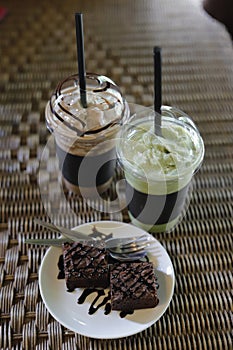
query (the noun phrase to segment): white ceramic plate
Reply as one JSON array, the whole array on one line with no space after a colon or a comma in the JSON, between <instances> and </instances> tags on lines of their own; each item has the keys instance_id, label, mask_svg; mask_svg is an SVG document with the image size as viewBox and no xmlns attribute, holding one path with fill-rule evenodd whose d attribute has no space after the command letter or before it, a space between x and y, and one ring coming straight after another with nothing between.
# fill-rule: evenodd
<instances>
[{"instance_id":1,"label":"white ceramic plate","mask_svg":"<svg viewBox=\"0 0 233 350\"><path fill-rule=\"evenodd\" d=\"M166 251L160 243L149 234L148 235L155 243L149 254L149 258L153 263L155 267L155 273L158 279L158 290L159 304L154 308L141 310L137 310L131 315L121 318L119 311L112 311L107 315L104 314L104 307L101 307L97 312L92 315L88 314L89 307L95 296L94 294L88 297L83 304L78 304L77 301L84 289L77 288L71 293L67 292L65 280L58 280L57 277L59 271L57 265L59 257L62 252L61 247L50 247L46 253L42 262L39 273L39 285L42 298L48 310L54 318L64 326L73 331L82 335L94 338L104 339L126 337L142 331L149 327L153 324L163 315L169 304L173 295L175 280L173 265ZM83 233L90 234L94 225L100 231L106 234L112 233L114 237L127 237L145 234L145 231L130 224L120 222L108 221L99 221L80 225L77 229Z\"/></svg>"}]
</instances>

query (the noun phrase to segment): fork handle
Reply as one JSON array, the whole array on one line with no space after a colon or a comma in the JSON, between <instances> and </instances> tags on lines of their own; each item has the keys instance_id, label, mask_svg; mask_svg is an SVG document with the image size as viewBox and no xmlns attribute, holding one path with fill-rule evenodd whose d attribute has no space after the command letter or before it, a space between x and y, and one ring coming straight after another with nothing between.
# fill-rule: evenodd
<instances>
[{"instance_id":1,"label":"fork handle","mask_svg":"<svg viewBox=\"0 0 233 350\"><path fill-rule=\"evenodd\" d=\"M60 232L60 233L68 238L75 240L80 240L78 239L87 240L88 236L80 232L66 228L61 226L57 226L51 223L46 222L36 218L35 217L34 222L35 222L41 226L55 232Z\"/></svg>"},{"instance_id":2,"label":"fork handle","mask_svg":"<svg viewBox=\"0 0 233 350\"><path fill-rule=\"evenodd\" d=\"M62 238L60 239L26 239L25 238L24 243L29 244L43 245L50 246L57 246L61 247L63 243L70 242L68 243L72 243L73 241L66 238Z\"/></svg>"}]
</instances>

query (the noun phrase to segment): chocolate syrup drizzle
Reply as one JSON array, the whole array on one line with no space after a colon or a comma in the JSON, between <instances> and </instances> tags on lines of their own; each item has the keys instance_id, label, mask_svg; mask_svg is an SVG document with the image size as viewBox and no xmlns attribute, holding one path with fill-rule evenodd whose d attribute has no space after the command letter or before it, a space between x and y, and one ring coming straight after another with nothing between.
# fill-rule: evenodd
<instances>
[{"instance_id":1,"label":"chocolate syrup drizzle","mask_svg":"<svg viewBox=\"0 0 233 350\"><path fill-rule=\"evenodd\" d=\"M105 295L105 291L103 289L91 288L88 288L84 289L81 295L78 300L78 304L83 304L88 296L93 293L96 293L97 295L94 299L90 306L88 313L91 315L95 313L100 307L105 305L104 312L105 315L108 315L111 311L111 303L109 302L111 298L110 293L110 291ZM102 296L105 296L104 299L98 304L96 304L98 301Z\"/></svg>"},{"instance_id":2,"label":"chocolate syrup drizzle","mask_svg":"<svg viewBox=\"0 0 233 350\"><path fill-rule=\"evenodd\" d=\"M86 300L88 296L92 294L96 295L93 300L89 308L88 312L89 316L95 314L100 307L104 306L104 314L109 315L112 309L110 300L111 298L110 291L105 291L104 289L96 288L84 288L80 296L77 301L78 304L83 304ZM97 230L95 225L92 230L92 234L88 236L96 238L104 239L112 237L112 233L107 235ZM65 279L64 266L64 262L63 255L59 256L58 266L59 272L57 278L60 279ZM126 311L119 311L119 317L124 318L128 315L132 315L134 312L134 310L128 310ZM111 258L109 262L110 264L118 263L118 261L112 258ZM156 277L156 287L158 291L159 285ZM149 261L149 259L146 255L145 261ZM69 292L73 292L73 290L66 290ZM102 301L99 300L103 297ZM159 304L159 299L158 302Z\"/></svg>"},{"instance_id":3,"label":"chocolate syrup drizzle","mask_svg":"<svg viewBox=\"0 0 233 350\"><path fill-rule=\"evenodd\" d=\"M81 295L78 300L78 304L83 304L88 296L92 294L93 293L97 293L97 295L91 304L89 310L88 309L88 314L93 315L100 307L105 306L104 309L104 314L106 315L110 314L111 310L112 310L111 303L109 302L111 298L110 294L110 290L107 294L103 300L99 304L95 305L101 297L105 295L105 293L103 289L94 289L88 288L90 289L85 288L87 289L84 289ZM132 315L134 312L134 310L129 310L127 311L120 311L119 315L122 319L128 315Z\"/></svg>"},{"instance_id":4,"label":"chocolate syrup drizzle","mask_svg":"<svg viewBox=\"0 0 233 350\"><path fill-rule=\"evenodd\" d=\"M53 115L61 122L70 129L76 132L78 136L82 136L91 134L95 134L100 132L108 128L118 124L120 125L121 123L120 118L117 118L104 126L100 128L93 130L86 130L88 131L81 130L74 126L64 119L57 113L53 107L52 102L53 98L51 98L50 101L50 108ZM62 89L65 84L70 81L74 81L78 88L78 81L76 73L60 82L57 87L54 94L52 96L56 101L62 94ZM82 125L83 129L85 128L86 124L84 121L75 115L66 108L59 102L57 104L61 110L76 120ZM103 87L96 89L91 90L95 93L106 91L111 87L111 83L109 81L105 81L105 85ZM98 79L98 75L97 75L93 78L93 76L87 74L88 79L94 79L92 80L97 79L98 82L101 83L100 79ZM114 88L120 93L120 92L119 88L115 85L114 84ZM107 99L104 99L106 103L110 106L112 106L111 105ZM65 99L61 96L60 100L62 101ZM116 102L121 102L118 98Z\"/></svg>"},{"instance_id":5,"label":"chocolate syrup drizzle","mask_svg":"<svg viewBox=\"0 0 233 350\"><path fill-rule=\"evenodd\" d=\"M89 308L88 312L89 316L95 314L98 310L100 308L104 305L104 314L107 315L111 313L112 309L110 299L111 299L110 292L111 291L108 291L106 296L104 289L92 288L84 288L80 296L77 301L78 304L82 304L85 302L87 297L92 294L96 294L96 296L93 300ZM63 255L60 255L58 263L59 273L57 277L59 279L63 279L65 278L63 261ZM120 311L118 315L122 318L124 318L128 315L132 315L134 312L134 310L129 310L125 311ZM156 280L156 285L158 291L159 285L157 281ZM103 300L98 303L99 299L104 296ZM67 290L67 292L73 292L73 290ZM113 258L111 262L112 263L114 263ZM148 257L147 260L149 261Z\"/></svg>"}]
</instances>

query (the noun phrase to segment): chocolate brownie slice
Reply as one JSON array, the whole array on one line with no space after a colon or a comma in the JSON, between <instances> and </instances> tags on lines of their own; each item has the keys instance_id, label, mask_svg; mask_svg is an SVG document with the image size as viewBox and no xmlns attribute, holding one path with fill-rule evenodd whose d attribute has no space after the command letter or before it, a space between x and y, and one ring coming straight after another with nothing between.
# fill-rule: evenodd
<instances>
[{"instance_id":1,"label":"chocolate brownie slice","mask_svg":"<svg viewBox=\"0 0 233 350\"><path fill-rule=\"evenodd\" d=\"M71 291L76 288L83 287L98 287L105 288L109 285L108 254L105 248L104 242L89 243L87 242L76 242L72 243L67 243L63 244L63 251L64 265L65 279L68 290Z\"/></svg>"},{"instance_id":2,"label":"chocolate brownie slice","mask_svg":"<svg viewBox=\"0 0 233 350\"><path fill-rule=\"evenodd\" d=\"M119 263L115 264L110 267L110 278L111 300L113 310L119 310L129 312L138 309L150 308L155 307L158 303L157 291L156 284L156 280L154 272L153 265L151 262L134 262L132 263Z\"/></svg>"}]
</instances>

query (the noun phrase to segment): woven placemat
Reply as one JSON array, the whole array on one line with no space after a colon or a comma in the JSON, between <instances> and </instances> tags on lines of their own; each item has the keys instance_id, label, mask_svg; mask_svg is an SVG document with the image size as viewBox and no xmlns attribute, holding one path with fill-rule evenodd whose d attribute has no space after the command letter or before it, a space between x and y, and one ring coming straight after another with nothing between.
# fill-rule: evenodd
<instances>
[{"instance_id":1,"label":"woven placemat","mask_svg":"<svg viewBox=\"0 0 233 350\"><path fill-rule=\"evenodd\" d=\"M122 1L106 0L64 1L25 1L8 0L0 3L8 9L8 14L0 24L1 37L0 42L0 93L0 257L0 349L26 349L137 350L233 349L232 336L232 306L233 186L233 53L230 38L224 27L206 15L201 7L201 1L181 0L174 2L167 0L128 0ZM153 46L162 46L163 64L163 103L175 106L187 112L196 122L205 142L206 154L202 168L195 177L189 208L183 220L172 232L155 236L167 250L173 262L176 276L175 294L167 311L153 326L134 336L120 339L100 340L84 337L65 328L50 315L42 301L38 285L38 270L46 251L44 247L27 246L22 243L24 238L57 236L36 226L33 220L37 216L47 220L51 210L51 198L56 200L56 184L58 173L55 166L56 161L53 148L44 153L44 147L49 137L44 120L44 106L58 81L77 70L74 13L80 11L84 12L85 45L87 70L109 76L120 86L128 101L149 106L153 104ZM97 220L115 220L130 222L126 210L109 214L106 208L83 200L79 197L68 193L58 203L53 217L56 222L70 227L86 222ZM118 168L113 183L104 198L110 203L116 194L116 184L122 175ZM39 168L42 181L49 182L49 196L41 198L41 189L38 185L38 172Z\"/></svg>"}]
</instances>

